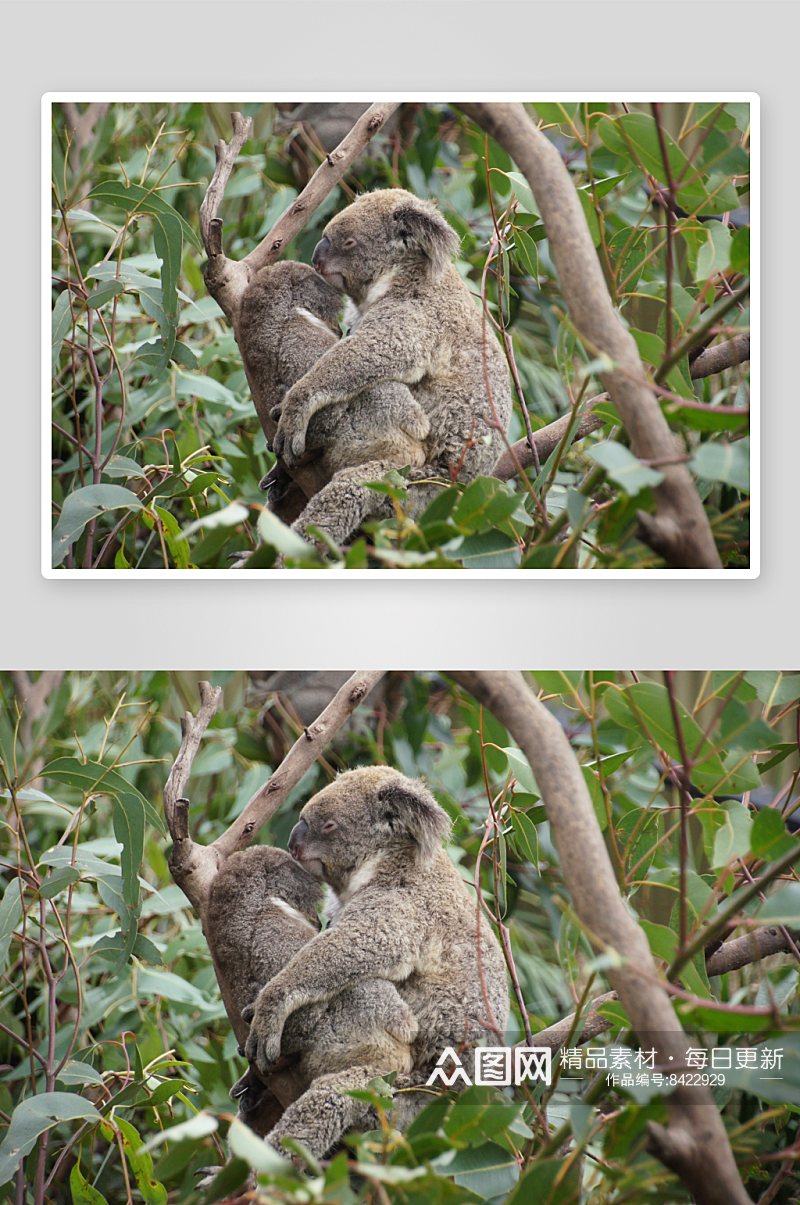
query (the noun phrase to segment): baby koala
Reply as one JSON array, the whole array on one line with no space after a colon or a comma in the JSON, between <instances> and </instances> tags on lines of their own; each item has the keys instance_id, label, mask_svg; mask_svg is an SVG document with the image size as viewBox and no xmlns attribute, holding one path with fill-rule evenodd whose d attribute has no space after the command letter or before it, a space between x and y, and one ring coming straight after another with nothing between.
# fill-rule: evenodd
<instances>
[{"instance_id":1,"label":"baby koala","mask_svg":"<svg viewBox=\"0 0 800 1205\"><path fill-rule=\"evenodd\" d=\"M280 1064L265 1082L252 1065L230 1092L239 1104L239 1117L263 1136L281 1115L275 1104L275 1096L285 1108L320 1076L362 1065L374 1066L377 1071L410 1071L414 1062L411 1047L419 1029L414 1014L389 981L368 978L350 986L328 1001L296 1010L282 1035ZM321 930L317 909L323 895L318 882L285 851L267 846L254 846L231 855L213 882L205 920L206 934L220 972L244 1020L250 1020L254 1003L262 987L292 961L293 956Z\"/></svg>"},{"instance_id":2,"label":"baby koala","mask_svg":"<svg viewBox=\"0 0 800 1205\"><path fill-rule=\"evenodd\" d=\"M238 339L244 362L259 385L252 398L269 443L275 426L265 421L275 407L279 406L290 387L303 377L316 361L341 339L338 317L344 307L344 296L306 264L285 261L260 269L249 285L242 302ZM420 467L427 462L424 443L431 427L427 416L406 385L393 381L366 387L354 397L330 404L318 412L309 423L304 455L299 463L319 460L327 481L337 472L373 461L391 460L396 466ZM260 484L269 491L270 506L274 509L291 486L291 478L279 462Z\"/></svg>"}]
</instances>

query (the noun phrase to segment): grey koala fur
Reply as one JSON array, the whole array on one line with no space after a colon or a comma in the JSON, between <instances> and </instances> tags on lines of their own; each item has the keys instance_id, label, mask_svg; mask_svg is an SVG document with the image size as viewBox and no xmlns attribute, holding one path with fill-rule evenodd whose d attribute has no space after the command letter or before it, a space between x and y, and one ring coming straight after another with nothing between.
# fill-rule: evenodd
<instances>
[{"instance_id":1,"label":"grey koala fur","mask_svg":"<svg viewBox=\"0 0 800 1205\"><path fill-rule=\"evenodd\" d=\"M421 200L405 190L387 189L362 195L329 222L313 255L314 267L329 282L346 292L361 316L349 337L330 347L272 409L272 417L279 420L273 447L290 467L302 460L314 423L327 408L352 398L367 388L391 381L405 384L430 420L425 466L411 469L410 482L438 480L438 485L412 485L412 515L418 514L453 473L464 483L491 471L501 452L513 408L506 359L492 330L484 331L484 319L452 261L460 239L431 201ZM379 479L397 465L384 456L343 471L317 494L293 526L301 535L312 520L340 544L369 516L383 517L392 514L392 501L366 488L362 482Z\"/></svg>"},{"instance_id":2,"label":"grey koala fur","mask_svg":"<svg viewBox=\"0 0 800 1205\"><path fill-rule=\"evenodd\" d=\"M228 858L212 884L205 920L206 933L220 974L229 987L235 1005L245 1020L259 992L321 928L317 910L322 898L320 884L283 850L255 845ZM240 1117L263 1136L280 1116L273 1097L285 1105L304 1092L318 1077L367 1062L386 1071L410 1071L413 1061L410 1047L418 1030L412 1011L389 981L366 979L348 986L329 1000L299 1009L285 1028L281 1044L281 1070L264 1083L252 1068L234 1085L230 1095L239 1102Z\"/></svg>"},{"instance_id":3,"label":"grey koala fur","mask_svg":"<svg viewBox=\"0 0 800 1205\"><path fill-rule=\"evenodd\" d=\"M262 388L253 395L256 411L269 440L270 429L264 421L292 385L302 378L320 357L341 340L338 316L345 306L342 293L305 264L287 261L262 268L251 281L243 298L237 334L242 355ZM425 464L425 441L430 425L426 414L405 385L391 381L367 387L346 399L319 412L309 424L302 461L319 460L325 479L330 480L338 471L371 461L387 459L394 467ZM280 502L291 487L291 479L279 465L261 482L268 485L271 507Z\"/></svg>"},{"instance_id":4,"label":"grey koala fur","mask_svg":"<svg viewBox=\"0 0 800 1205\"><path fill-rule=\"evenodd\" d=\"M305 945L263 989L256 1000L246 1054L267 1074L283 1048L283 1034L298 1010L334 999L345 988L373 977L391 981L416 1018L419 1030L412 1046L414 1072L397 1080L395 1088L422 1084L445 1047L465 1048L461 1058L469 1075L472 1064L471 1046L495 1025L501 1042L510 1013L506 969L498 942L441 843L450 830L449 818L424 785L386 766L347 771L304 806L288 844L297 861L332 888L331 925ZM267 1140L278 1149L284 1136L298 1138L317 1156L324 1155L349 1127L368 1128L376 1121L368 1105L342 1095L343 1090L363 1086L381 1071L366 1060L342 1074L322 1076L283 1116ZM410 1091L397 1096L392 1122L401 1129L431 1096Z\"/></svg>"}]
</instances>

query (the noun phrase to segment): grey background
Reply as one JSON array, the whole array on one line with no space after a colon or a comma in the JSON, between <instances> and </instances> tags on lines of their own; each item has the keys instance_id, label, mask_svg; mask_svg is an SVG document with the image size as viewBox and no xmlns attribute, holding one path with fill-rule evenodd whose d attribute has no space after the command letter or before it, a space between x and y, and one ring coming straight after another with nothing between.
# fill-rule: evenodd
<instances>
[{"instance_id":1,"label":"grey background","mask_svg":"<svg viewBox=\"0 0 800 1205\"><path fill-rule=\"evenodd\" d=\"M0 489L3 582L0 663L4 668L189 667L199 662L220 668L386 665L400 667L772 666L800 660L796 466L800 404L796 383L798 261L796 72L797 6L783 3L473 3L465 2L244 3L4 3L0 9L7 41L3 77L3 459ZM52 91L331 92L357 89L383 96L396 92L692 91L755 91L762 97L762 318L764 342L762 381L762 573L758 581L608 581L468 580L455 572L448 581L423 580L411 573L394 580L196 580L45 580L40 573L40 98Z\"/></svg>"}]
</instances>

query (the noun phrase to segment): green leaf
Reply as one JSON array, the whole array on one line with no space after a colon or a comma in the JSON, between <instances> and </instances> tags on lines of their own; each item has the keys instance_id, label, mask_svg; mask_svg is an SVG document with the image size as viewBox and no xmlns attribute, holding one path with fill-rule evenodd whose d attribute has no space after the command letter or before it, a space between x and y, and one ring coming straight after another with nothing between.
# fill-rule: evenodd
<instances>
[{"instance_id":1,"label":"green leaf","mask_svg":"<svg viewBox=\"0 0 800 1205\"><path fill-rule=\"evenodd\" d=\"M628 496L632 497L638 494L642 489L660 484L665 479L662 473L641 464L630 450L615 441L608 441L586 449L588 456L602 466L610 477L620 485Z\"/></svg>"},{"instance_id":2,"label":"green leaf","mask_svg":"<svg viewBox=\"0 0 800 1205\"><path fill-rule=\"evenodd\" d=\"M33 1148L39 1135L61 1122L79 1119L98 1122L102 1120L101 1115L93 1105L76 1094L64 1092L45 1092L27 1098L18 1105L11 1116L11 1121L0 1148L0 1186L6 1184L15 1173L20 1162Z\"/></svg>"},{"instance_id":3,"label":"green leaf","mask_svg":"<svg viewBox=\"0 0 800 1205\"><path fill-rule=\"evenodd\" d=\"M207 1111L201 1111L184 1122L178 1124L167 1129L157 1131L144 1145L144 1149L151 1151L166 1141L177 1143L185 1139L199 1140L217 1131L219 1124L217 1118ZM234 1122L231 1127L231 1131L234 1125L241 1124Z\"/></svg>"},{"instance_id":4,"label":"green leaf","mask_svg":"<svg viewBox=\"0 0 800 1205\"><path fill-rule=\"evenodd\" d=\"M108 1205L107 1199L95 1188L86 1181L76 1163L70 1171L70 1187L73 1205Z\"/></svg>"},{"instance_id":5,"label":"green leaf","mask_svg":"<svg viewBox=\"0 0 800 1205\"><path fill-rule=\"evenodd\" d=\"M756 690L758 698L767 707L782 707L800 698L800 674L788 674L778 671L749 671L744 676L744 680Z\"/></svg>"},{"instance_id":6,"label":"green leaf","mask_svg":"<svg viewBox=\"0 0 800 1205\"><path fill-rule=\"evenodd\" d=\"M22 894L24 883L22 878L17 878L8 883L0 903L0 974L5 970L10 944L14 931L22 916L23 909Z\"/></svg>"},{"instance_id":7,"label":"green leaf","mask_svg":"<svg viewBox=\"0 0 800 1205\"><path fill-rule=\"evenodd\" d=\"M157 215L154 226L154 245L156 253L162 261L161 278L165 315L173 322L177 319L178 305L178 297L177 290L181 267L182 241L181 220L176 212L169 215Z\"/></svg>"},{"instance_id":8,"label":"green leaf","mask_svg":"<svg viewBox=\"0 0 800 1205\"><path fill-rule=\"evenodd\" d=\"M533 673L536 680L546 695L577 695L583 676L583 671L534 671Z\"/></svg>"},{"instance_id":9,"label":"green leaf","mask_svg":"<svg viewBox=\"0 0 800 1205\"><path fill-rule=\"evenodd\" d=\"M800 1036L796 1033L784 1033L758 1044L758 1066L751 1068L736 1068L725 1072L725 1086L750 1094L757 1099L773 1104L789 1104L795 1111L800 1097ZM764 1068L763 1063L771 1057L777 1064L772 1068Z\"/></svg>"},{"instance_id":10,"label":"green leaf","mask_svg":"<svg viewBox=\"0 0 800 1205\"><path fill-rule=\"evenodd\" d=\"M730 250L730 265L733 271L746 276L750 274L750 226L744 226L735 231Z\"/></svg>"},{"instance_id":11,"label":"green leaf","mask_svg":"<svg viewBox=\"0 0 800 1205\"><path fill-rule=\"evenodd\" d=\"M64 560L71 545L79 538L88 522L106 511L124 508L132 510L142 510L142 504L135 493L118 485L98 484L76 489L65 499L59 519L53 532L53 567L59 566Z\"/></svg>"},{"instance_id":12,"label":"green leaf","mask_svg":"<svg viewBox=\"0 0 800 1205\"><path fill-rule=\"evenodd\" d=\"M646 114L635 112L613 118L605 117L599 120L596 127L603 142L611 151L647 171L664 185L667 178L658 131L654 118ZM696 179L678 188L676 195L679 205L690 213L714 213L723 212L718 201L709 200L707 191L700 180ZM684 153L667 131L662 129L673 181L684 175L687 180L693 175Z\"/></svg>"},{"instance_id":13,"label":"green leaf","mask_svg":"<svg viewBox=\"0 0 800 1205\"><path fill-rule=\"evenodd\" d=\"M74 758L60 758L47 764L40 773L43 777L66 783L88 793L115 795L136 794L143 805L149 824L165 837L166 831L163 819L155 810L150 802L126 780L120 772L92 761L83 762ZM42 857L42 861L52 865L62 864L51 858ZM102 872L109 870L108 865L95 859ZM66 864L69 864L71 849L59 851L66 856Z\"/></svg>"},{"instance_id":14,"label":"green leaf","mask_svg":"<svg viewBox=\"0 0 800 1205\"><path fill-rule=\"evenodd\" d=\"M671 758L679 762L681 758L680 745L676 736L667 689L656 682L640 682L621 689L609 688L604 695L604 702L612 718L624 728L648 734L651 741ZM718 754L709 752L712 748L696 721L690 716L683 704L677 701L677 708L686 748L692 757L700 763L693 766L691 777L697 787L707 793L719 793L723 790L738 790L742 777L739 772L726 770Z\"/></svg>"},{"instance_id":15,"label":"green leaf","mask_svg":"<svg viewBox=\"0 0 800 1205\"><path fill-rule=\"evenodd\" d=\"M466 537L456 553L457 557L466 569L517 569L522 556L518 542L497 529Z\"/></svg>"},{"instance_id":16,"label":"green leaf","mask_svg":"<svg viewBox=\"0 0 800 1205\"><path fill-rule=\"evenodd\" d=\"M754 913L759 924L781 924L795 928L800 926L800 883L792 882L770 895L760 908ZM795 842L797 848L798 858L800 858L800 842Z\"/></svg>"},{"instance_id":17,"label":"green leaf","mask_svg":"<svg viewBox=\"0 0 800 1205\"><path fill-rule=\"evenodd\" d=\"M751 832L751 850L754 856L766 861L775 860L786 854L797 840L787 830L782 816L775 808L767 807L757 813L753 821Z\"/></svg>"},{"instance_id":18,"label":"green leaf","mask_svg":"<svg viewBox=\"0 0 800 1205\"><path fill-rule=\"evenodd\" d=\"M515 809L511 812L511 816L514 832L514 842L523 859L529 862L538 869L539 851L538 836L535 824L526 813Z\"/></svg>"},{"instance_id":19,"label":"green leaf","mask_svg":"<svg viewBox=\"0 0 800 1205\"><path fill-rule=\"evenodd\" d=\"M136 794L126 793L115 797L113 804L113 824L115 836L122 846L121 863L123 878L125 903L134 909L139 903L139 881L138 874L144 854L145 811L141 800Z\"/></svg>"},{"instance_id":20,"label":"green leaf","mask_svg":"<svg viewBox=\"0 0 800 1205\"><path fill-rule=\"evenodd\" d=\"M182 531L180 538L185 540L198 530L237 527L249 519L249 508L242 503L236 502L230 504L189 523Z\"/></svg>"},{"instance_id":21,"label":"green leaf","mask_svg":"<svg viewBox=\"0 0 800 1205\"><path fill-rule=\"evenodd\" d=\"M704 225L705 240L701 245L697 259L696 277L697 283L708 280L712 275L722 273L730 267L731 245L731 228L719 222L710 222Z\"/></svg>"},{"instance_id":22,"label":"green leaf","mask_svg":"<svg viewBox=\"0 0 800 1205\"><path fill-rule=\"evenodd\" d=\"M507 757L509 769L513 775L526 791L540 797L541 793L538 788L531 768L525 756L519 749L508 747L501 750Z\"/></svg>"},{"instance_id":23,"label":"green leaf","mask_svg":"<svg viewBox=\"0 0 800 1205\"><path fill-rule=\"evenodd\" d=\"M259 516L257 523L259 535L263 541L273 547L278 552L290 557L305 560L315 560L321 562L314 548L270 511L265 509Z\"/></svg>"},{"instance_id":24,"label":"green leaf","mask_svg":"<svg viewBox=\"0 0 800 1205\"><path fill-rule=\"evenodd\" d=\"M538 211L535 199L526 178L522 174L515 172L505 173L510 181L515 196L525 212L531 214L536 214Z\"/></svg>"},{"instance_id":25,"label":"green leaf","mask_svg":"<svg viewBox=\"0 0 800 1205\"><path fill-rule=\"evenodd\" d=\"M97 185L88 195L100 203L122 209L129 213L139 212L175 219L179 222L182 236L202 254L203 248L198 236L189 224L181 218L177 211L158 194L135 184L126 185L118 181L110 181ZM151 283L151 278L146 278Z\"/></svg>"},{"instance_id":26,"label":"green leaf","mask_svg":"<svg viewBox=\"0 0 800 1205\"><path fill-rule=\"evenodd\" d=\"M80 879L80 872L73 867L65 867L55 871L41 885L39 893L42 898L51 899L58 894Z\"/></svg>"},{"instance_id":27,"label":"green leaf","mask_svg":"<svg viewBox=\"0 0 800 1205\"><path fill-rule=\"evenodd\" d=\"M455 1183L486 1199L501 1197L514 1187L519 1177L517 1158L495 1143L491 1142L476 1148L467 1148L457 1152L454 1158L448 1153L432 1161L432 1167L437 1168L439 1160L443 1160L441 1171L452 1177Z\"/></svg>"},{"instance_id":28,"label":"green leaf","mask_svg":"<svg viewBox=\"0 0 800 1205\"><path fill-rule=\"evenodd\" d=\"M727 801L722 806L725 813L725 820L716 833L712 861L712 866L716 869L722 868L732 860L745 856L750 851L752 815L746 807L737 801Z\"/></svg>"},{"instance_id":29,"label":"green leaf","mask_svg":"<svg viewBox=\"0 0 800 1205\"><path fill-rule=\"evenodd\" d=\"M90 1084L102 1086L104 1082L101 1073L88 1063L71 1058L58 1073L58 1081L68 1085Z\"/></svg>"},{"instance_id":30,"label":"green leaf","mask_svg":"<svg viewBox=\"0 0 800 1205\"><path fill-rule=\"evenodd\" d=\"M575 1201L579 1198L579 1169L580 1161L574 1159L565 1176L564 1171L564 1160L559 1157L548 1159L541 1159L530 1165L514 1190L508 1197L504 1205L555 1205Z\"/></svg>"},{"instance_id":31,"label":"green leaf","mask_svg":"<svg viewBox=\"0 0 800 1205\"><path fill-rule=\"evenodd\" d=\"M103 471L107 476L114 477L129 478L133 477L147 480L146 474L136 461L131 458L121 455L114 455L105 467Z\"/></svg>"},{"instance_id":32,"label":"green leaf","mask_svg":"<svg viewBox=\"0 0 800 1205\"><path fill-rule=\"evenodd\" d=\"M750 442L747 436L732 444L726 444L719 442L709 442L702 444L690 462L689 467L697 476L710 481L723 481L748 494L750 487Z\"/></svg>"},{"instance_id":33,"label":"green leaf","mask_svg":"<svg viewBox=\"0 0 800 1205\"><path fill-rule=\"evenodd\" d=\"M130 1167L134 1174L138 1188L146 1205L166 1205L167 1191L163 1184L154 1179L152 1159L136 1129L130 1123L117 1115L115 1120L122 1137L124 1150Z\"/></svg>"},{"instance_id":34,"label":"green leaf","mask_svg":"<svg viewBox=\"0 0 800 1205\"><path fill-rule=\"evenodd\" d=\"M110 280L96 287L88 294L87 301L87 305L91 308L98 308L114 297L124 292L125 287L124 283L118 280Z\"/></svg>"},{"instance_id":35,"label":"green leaf","mask_svg":"<svg viewBox=\"0 0 800 1205\"><path fill-rule=\"evenodd\" d=\"M56 365L62 342L72 326L72 315L70 301L70 289L65 289L56 299L52 315L52 340L54 365Z\"/></svg>"},{"instance_id":36,"label":"green leaf","mask_svg":"<svg viewBox=\"0 0 800 1205\"><path fill-rule=\"evenodd\" d=\"M535 102L534 107L540 118L547 124L558 124L563 122L571 125L578 111L579 102L574 101L570 102Z\"/></svg>"}]
</instances>

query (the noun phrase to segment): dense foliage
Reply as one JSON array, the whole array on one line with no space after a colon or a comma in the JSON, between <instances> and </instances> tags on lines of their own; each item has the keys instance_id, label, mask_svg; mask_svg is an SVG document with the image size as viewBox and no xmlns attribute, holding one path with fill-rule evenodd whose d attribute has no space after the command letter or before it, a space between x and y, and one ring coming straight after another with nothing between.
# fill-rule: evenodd
<instances>
[{"instance_id":1,"label":"dense foliage","mask_svg":"<svg viewBox=\"0 0 800 1205\"><path fill-rule=\"evenodd\" d=\"M264 501L257 484L273 461L256 418L232 332L203 284L197 213L214 166L213 143L230 136L229 117L221 105L145 103L114 104L79 136L59 104L53 108L53 564L69 568L224 569L231 554L255 548ZM633 334L678 440L676 451L694 474L726 566L748 565L749 391L747 364L694 382L689 359L712 340L748 331L749 215L749 105L739 104L624 105L571 103L535 105L535 114L558 145L573 175L613 298ZM461 267L505 344L534 431L600 392L596 374L603 363L573 335L530 188L504 152L465 118L443 105L406 104L394 129L374 141L312 217L287 255L307 261L326 221L361 190L398 185L435 200L463 240ZM396 517L367 527L366 537L322 560L274 519L260 531L268 546L256 563L269 566L280 549L288 567L401 568L646 568L663 564L636 536L636 511L654 509L650 491L663 475L631 454L613 408L604 406L606 426L570 450L566 440L540 468L508 484L490 478L444 491L416 523L407 520L402 473L385 486L397 500ZM273 105L245 105L255 127L225 194L226 254L239 259L254 247L307 181L322 153L312 130L284 128ZM519 401L510 439L526 434Z\"/></svg>"},{"instance_id":2,"label":"dense foliage","mask_svg":"<svg viewBox=\"0 0 800 1205\"><path fill-rule=\"evenodd\" d=\"M0 676L4 891L0 907L0 1118L8 1127L0 1144L0 1201L92 1205L195 1200L195 1170L224 1159L223 1139L233 1108L226 1091L242 1070L198 920L169 876L160 795L180 740L178 716L197 705L195 682L189 675L130 672ZM531 679L560 719L579 758L622 892L644 926L660 966L674 965L675 1007L697 1047L734 1052L733 1068L714 1092L743 1174L755 1196L777 1177L774 1202L793 1200L800 1111L800 1008L797 959L785 953L709 980L703 955L710 942L759 925L800 927L800 881L789 867L800 846L784 825L797 806L799 674L660 675L538 673ZM514 992L509 1044L525 1036L520 1001L533 1034L604 992L608 955L595 955L574 915L531 769L498 722L442 676L395 673L340 733L274 817L261 839L284 847L301 803L342 767L385 761L412 775L423 773L455 823L450 853L470 884L479 881L486 909L507 934ZM240 1158L264 1169L270 1202L473 1202L508 1199L509 1205L685 1201L683 1186L645 1151L646 1122L665 1119L662 1090L636 1081L612 1087L575 1052L550 1090L540 1083L517 1094L482 1087L434 1100L403 1138L388 1130L363 1137L307 1178L239 1126L231 1141ZM225 696L194 765L190 786L192 835L205 844L220 834L279 763L297 735L331 696L313 677L276 695L241 673L216 674ZM693 789L685 847L681 843L680 788L668 779L684 748ZM637 1048L618 1003L605 1007L613 1027L591 1045ZM777 1080L761 1070L769 1051L783 1051ZM736 1071L741 1050L755 1060Z\"/></svg>"}]
</instances>

